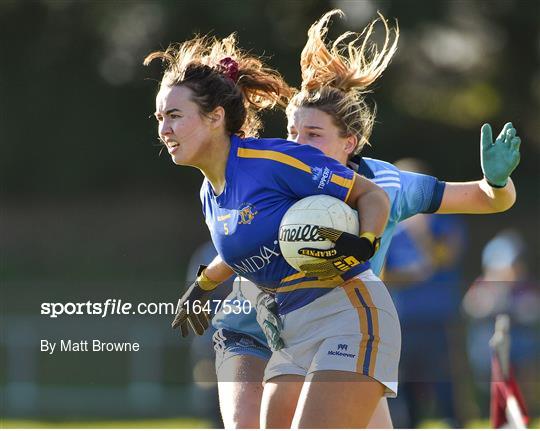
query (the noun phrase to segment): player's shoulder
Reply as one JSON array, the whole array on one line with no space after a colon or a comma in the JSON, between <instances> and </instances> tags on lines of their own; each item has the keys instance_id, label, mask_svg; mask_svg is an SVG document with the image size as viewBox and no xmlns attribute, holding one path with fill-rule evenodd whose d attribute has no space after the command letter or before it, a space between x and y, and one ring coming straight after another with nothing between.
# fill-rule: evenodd
<instances>
[{"instance_id":1,"label":"player's shoulder","mask_svg":"<svg viewBox=\"0 0 540 431\"><path fill-rule=\"evenodd\" d=\"M268 152L288 154L290 155L306 153L306 152L313 153L319 151L314 148L306 145L301 145L294 142L279 138L247 138L243 139L238 139L238 148L240 153L245 149L255 156L259 152L266 152L266 156L270 154Z\"/></svg>"},{"instance_id":2,"label":"player's shoulder","mask_svg":"<svg viewBox=\"0 0 540 431\"><path fill-rule=\"evenodd\" d=\"M319 150L308 145L301 145L284 139L274 138L247 138L249 139L239 139L236 151L236 156L240 161L241 167L252 169L256 168L258 172L268 169L273 172L277 171L294 169L304 171L311 174L311 166L315 166L324 162L328 163L328 158Z\"/></svg>"},{"instance_id":3,"label":"player's shoulder","mask_svg":"<svg viewBox=\"0 0 540 431\"><path fill-rule=\"evenodd\" d=\"M349 165L359 174L371 180L386 192L391 202L392 208L396 207L394 204L398 199L401 190L401 181L400 170L392 164L385 161L364 157L356 156L351 159ZM394 209L392 209L391 217L393 217Z\"/></svg>"},{"instance_id":4,"label":"player's shoulder","mask_svg":"<svg viewBox=\"0 0 540 431\"><path fill-rule=\"evenodd\" d=\"M359 165L359 173L363 174L362 170L369 174L368 179L369 177L373 178L384 175L399 176L400 170L396 166L389 162L373 158L363 157Z\"/></svg>"},{"instance_id":5,"label":"player's shoulder","mask_svg":"<svg viewBox=\"0 0 540 431\"><path fill-rule=\"evenodd\" d=\"M393 164L385 161L364 157L357 156L350 159L349 166L361 175L377 183L382 182L386 184L390 184L395 187L397 185L401 182L401 171Z\"/></svg>"}]
</instances>

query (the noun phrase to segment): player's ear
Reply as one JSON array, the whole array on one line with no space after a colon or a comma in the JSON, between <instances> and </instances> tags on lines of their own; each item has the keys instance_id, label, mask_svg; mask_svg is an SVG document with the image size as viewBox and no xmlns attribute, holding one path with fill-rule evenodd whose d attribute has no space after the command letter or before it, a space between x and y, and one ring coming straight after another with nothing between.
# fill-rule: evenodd
<instances>
[{"instance_id":1,"label":"player's ear","mask_svg":"<svg viewBox=\"0 0 540 431\"><path fill-rule=\"evenodd\" d=\"M223 107L219 106L207 115L213 127L218 127L225 123L225 111Z\"/></svg>"},{"instance_id":2,"label":"player's ear","mask_svg":"<svg viewBox=\"0 0 540 431\"><path fill-rule=\"evenodd\" d=\"M350 136L347 136L344 148L345 152L350 156L356 148L357 146L358 140L357 136L353 135L348 135Z\"/></svg>"}]
</instances>

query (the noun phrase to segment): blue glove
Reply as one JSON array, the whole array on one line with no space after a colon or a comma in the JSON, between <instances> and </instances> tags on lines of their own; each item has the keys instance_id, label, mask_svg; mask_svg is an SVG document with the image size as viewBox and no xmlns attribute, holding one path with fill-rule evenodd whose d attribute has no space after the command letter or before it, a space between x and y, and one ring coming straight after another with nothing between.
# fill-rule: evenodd
<instances>
[{"instance_id":1,"label":"blue glove","mask_svg":"<svg viewBox=\"0 0 540 431\"><path fill-rule=\"evenodd\" d=\"M481 131L481 165L484 176L489 185L496 188L501 188L506 186L509 177L518 165L520 160L520 154L519 149L521 140L516 134L516 130L511 123L506 123L496 140L493 142L491 125L487 124L483 125Z\"/></svg>"}]
</instances>

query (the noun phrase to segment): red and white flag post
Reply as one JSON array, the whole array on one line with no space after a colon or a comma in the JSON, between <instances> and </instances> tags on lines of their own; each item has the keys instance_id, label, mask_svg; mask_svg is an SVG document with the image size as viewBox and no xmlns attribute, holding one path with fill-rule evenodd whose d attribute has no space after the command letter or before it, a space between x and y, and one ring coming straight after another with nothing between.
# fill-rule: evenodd
<instances>
[{"instance_id":1,"label":"red and white flag post","mask_svg":"<svg viewBox=\"0 0 540 431\"><path fill-rule=\"evenodd\" d=\"M492 353L491 394L491 407L490 412L492 428L499 428L526 429L529 419L523 397L515 379L512 367L510 363L510 337L509 333L510 325L510 320L508 315L498 315L496 321L495 328L495 332L490 342Z\"/></svg>"}]
</instances>

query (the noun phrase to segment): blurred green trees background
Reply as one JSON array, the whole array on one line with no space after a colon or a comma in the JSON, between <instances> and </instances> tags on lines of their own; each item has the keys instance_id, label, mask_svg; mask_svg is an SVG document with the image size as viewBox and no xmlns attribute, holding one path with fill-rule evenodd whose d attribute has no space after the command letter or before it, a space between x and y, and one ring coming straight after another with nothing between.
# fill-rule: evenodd
<instances>
[{"instance_id":1,"label":"blurred green trees background","mask_svg":"<svg viewBox=\"0 0 540 431\"><path fill-rule=\"evenodd\" d=\"M0 2L0 159L2 319L17 314L39 319L39 301L126 297L130 299L176 299L185 277L186 262L196 246L209 238L201 213L198 192L202 176L195 170L175 167L167 154L160 155L155 121L152 116L160 66L142 67L145 54L196 34L211 33L221 37L237 31L241 46L267 58L293 85L299 85L299 57L309 25L331 8L342 8L348 17L334 22L330 36L349 30L360 30L380 11L389 19L398 19L401 32L398 53L371 95L378 107L377 123L366 155L390 161L409 156L424 159L439 178L452 181L480 179L479 134L482 122L490 122L497 134L507 120L514 123L522 140L522 162L513 177L519 194L515 207L505 214L466 218L471 236L465 269L469 281L480 272L480 251L487 240L503 228L514 227L526 237L533 276L538 281L540 194L540 2L533 0L382 0L292 0L166 1L4 0ZM285 137L285 119L281 113L266 114L264 136ZM40 366L54 383L56 374L71 363L65 360ZM105 358L91 379L118 374L114 364ZM174 376L177 355L169 357L167 377ZM158 327L168 328L167 316ZM188 381L187 373L175 378ZM4 350L0 359L5 364Z\"/></svg>"},{"instance_id":2,"label":"blurred green trees background","mask_svg":"<svg viewBox=\"0 0 540 431\"><path fill-rule=\"evenodd\" d=\"M498 132L506 120L514 122L523 141L523 160L514 177L519 191L518 203L509 214L482 218L485 235L478 238L481 243L499 226L537 227L539 186L540 118L540 6L536 0L436 1L261 1L71 1L57 0L23 1L4 0L0 5L0 86L1 196L4 209L4 270L9 277L27 274L63 276L68 272L129 274L128 268L137 262L138 270L152 275L157 267L176 279L180 262L186 255L183 244L203 241L207 236L201 219L197 194L201 176L194 170L175 168L166 154L160 156L152 114L159 66L143 67L140 62L148 52L191 37L194 32L225 36L236 30L241 46L267 56L294 86L299 83L298 59L309 25L325 11L338 6L346 12L347 19L334 21L334 35L348 29L359 30L380 10L388 18L397 18L402 32L397 55L382 79L375 86L372 96L378 105L378 120L367 155L391 161L405 156L424 158L438 177L449 181L480 178L478 147L480 124L489 121ZM267 114L263 136L284 136L285 120L280 113Z\"/></svg>"}]
</instances>

